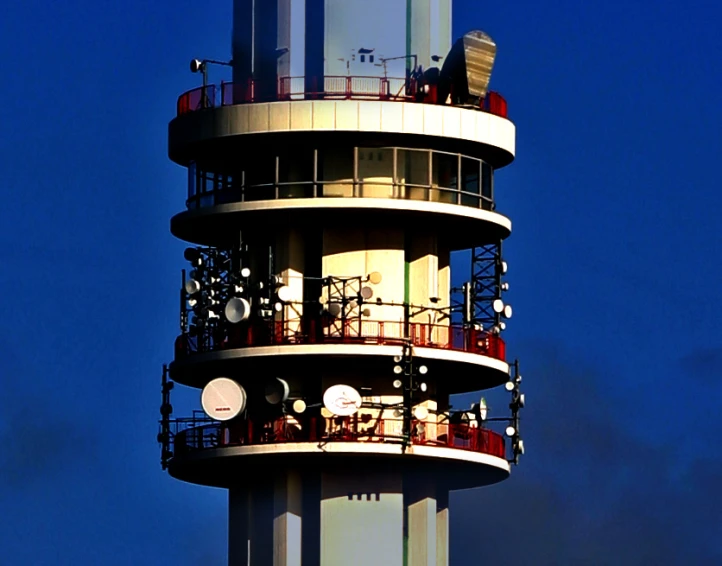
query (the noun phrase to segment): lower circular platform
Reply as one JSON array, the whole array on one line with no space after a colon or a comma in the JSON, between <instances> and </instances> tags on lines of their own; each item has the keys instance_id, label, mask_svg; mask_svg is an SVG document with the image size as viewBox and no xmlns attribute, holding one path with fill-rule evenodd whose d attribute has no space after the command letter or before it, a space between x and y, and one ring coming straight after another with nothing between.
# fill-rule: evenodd
<instances>
[{"instance_id":1,"label":"lower circular platform","mask_svg":"<svg viewBox=\"0 0 722 566\"><path fill-rule=\"evenodd\" d=\"M494 484L507 479L510 474L510 465L508 461L497 456L460 449L425 445L410 445L404 450L401 444L395 443L329 442L290 442L283 444L223 447L201 450L172 458L169 463L169 473L175 478L192 483L218 487L229 487L275 471L290 469L307 471L320 470L327 472L351 470L361 474L365 470L378 472L386 470L430 473L450 490L469 489Z\"/></svg>"}]
</instances>

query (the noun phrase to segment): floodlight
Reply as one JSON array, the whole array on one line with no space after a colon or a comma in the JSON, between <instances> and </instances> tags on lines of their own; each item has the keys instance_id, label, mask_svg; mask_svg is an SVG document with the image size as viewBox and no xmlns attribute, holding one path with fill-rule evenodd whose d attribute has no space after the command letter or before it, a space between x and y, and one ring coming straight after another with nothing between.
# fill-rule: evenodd
<instances>
[{"instance_id":1,"label":"floodlight","mask_svg":"<svg viewBox=\"0 0 722 566\"><path fill-rule=\"evenodd\" d=\"M511 381L509 381L505 384L505 388L506 390L512 392L515 387L515 383Z\"/></svg>"},{"instance_id":2,"label":"floodlight","mask_svg":"<svg viewBox=\"0 0 722 566\"><path fill-rule=\"evenodd\" d=\"M242 277L246 278L251 276L251 271L250 269L246 267L247 268L242 268L240 273Z\"/></svg>"},{"instance_id":3,"label":"floodlight","mask_svg":"<svg viewBox=\"0 0 722 566\"><path fill-rule=\"evenodd\" d=\"M190 63L190 69L192 73L196 73L202 71L204 66L204 63L200 60L196 59L192 59Z\"/></svg>"},{"instance_id":4,"label":"floodlight","mask_svg":"<svg viewBox=\"0 0 722 566\"><path fill-rule=\"evenodd\" d=\"M512 309L511 305L506 305L503 310L503 316L508 319L510 319L512 316Z\"/></svg>"},{"instance_id":5,"label":"floodlight","mask_svg":"<svg viewBox=\"0 0 722 566\"><path fill-rule=\"evenodd\" d=\"M425 382L421 382L419 387L422 392L426 392L428 388L427 384Z\"/></svg>"},{"instance_id":6,"label":"floodlight","mask_svg":"<svg viewBox=\"0 0 722 566\"><path fill-rule=\"evenodd\" d=\"M428 373L428 369L427 366L423 365L418 368L419 374L424 375Z\"/></svg>"},{"instance_id":7,"label":"floodlight","mask_svg":"<svg viewBox=\"0 0 722 566\"><path fill-rule=\"evenodd\" d=\"M278 289L276 293L279 300L283 302L288 302L292 300L293 296L292 289L287 286L283 286Z\"/></svg>"},{"instance_id":8,"label":"floodlight","mask_svg":"<svg viewBox=\"0 0 722 566\"><path fill-rule=\"evenodd\" d=\"M516 429L512 426L508 426L505 431L506 435L509 437L513 437L516 433Z\"/></svg>"},{"instance_id":9,"label":"floodlight","mask_svg":"<svg viewBox=\"0 0 722 566\"><path fill-rule=\"evenodd\" d=\"M422 405L418 405L420 406L416 406L413 410L414 417L418 420L423 420L427 418L429 414L429 413L428 409L424 406Z\"/></svg>"},{"instance_id":10,"label":"floodlight","mask_svg":"<svg viewBox=\"0 0 722 566\"><path fill-rule=\"evenodd\" d=\"M402 387L402 383L400 379L399 381L398 379L393 381L393 387L397 389L399 389Z\"/></svg>"},{"instance_id":11,"label":"floodlight","mask_svg":"<svg viewBox=\"0 0 722 566\"><path fill-rule=\"evenodd\" d=\"M403 367L400 365L396 365L393 369L394 373L397 374L397 375L402 373L403 371Z\"/></svg>"},{"instance_id":12,"label":"floodlight","mask_svg":"<svg viewBox=\"0 0 722 566\"><path fill-rule=\"evenodd\" d=\"M306 410L307 406L307 405L304 400L300 399L299 399L295 401L294 402L292 406L294 412L298 413L302 413Z\"/></svg>"},{"instance_id":13,"label":"floodlight","mask_svg":"<svg viewBox=\"0 0 722 566\"><path fill-rule=\"evenodd\" d=\"M492 306L495 313L501 313L503 312L505 307L503 302L501 299L497 299L493 301Z\"/></svg>"}]
</instances>

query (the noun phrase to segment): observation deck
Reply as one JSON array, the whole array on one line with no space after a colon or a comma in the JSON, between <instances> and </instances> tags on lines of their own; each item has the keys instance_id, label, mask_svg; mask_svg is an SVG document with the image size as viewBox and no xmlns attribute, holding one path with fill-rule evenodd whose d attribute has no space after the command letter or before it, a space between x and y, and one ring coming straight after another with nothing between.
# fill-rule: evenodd
<instances>
[{"instance_id":1,"label":"observation deck","mask_svg":"<svg viewBox=\"0 0 722 566\"><path fill-rule=\"evenodd\" d=\"M401 354L404 344L412 344L415 358L424 361L434 375L453 375L453 379L445 380L446 391L453 394L495 387L509 380L509 366L506 362L505 344L499 335L456 324L448 325L393 321L349 320L341 325L322 326L314 320L295 321L258 321L243 328L227 325L225 332L213 334L208 332L193 336L186 332L177 337L175 348L175 361L169 366L174 380L193 387L203 387L212 376L236 373L252 375L257 371L282 375L296 375L313 374L321 356L325 364L341 361L346 372L351 368L361 375L377 372L380 364L386 365L390 374L392 368L388 361Z\"/></svg>"},{"instance_id":2,"label":"observation deck","mask_svg":"<svg viewBox=\"0 0 722 566\"><path fill-rule=\"evenodd\" d=\"M291 458L295 466L301 465L305 469L319 468L328 471L341 462L347 467L349 458L353 458L355 467L378 470L380 466L392 466L396 469L417 466L421 460L431 472L451 489L464 489L497 483L507 478L510 472L504 436L492 430L467 424L450 424L444 417L413 421L411 438L404 443L402 419L374 418L368 414L358 413L350 417L299 417L283 416L274 420L262 421L247 420L230 425L201 418L176 419L173 423L172 456L169 461L169 471L173 476L186 481L219 487L227 487L236 481L239 473L263 475L274 469L282 469ZM253 455L253 470L249 469L246 459Z\"/></svg>"},{"instance_id":3,"label":"observation deck","mask_svg":"<svg viewBox=\"0 0 722 566\"><path fill-rule=\"evenodd\" d=\"M360 222L373 213L376 222L416 225L434 215L433 221L454 249L461 249L507 238L512 228L509 219L495 211L492 173L514 159L515 127L507 118L506 101L496 93L489 93L478 107L436 103L433 94L418 91L413 81L372 77L324 77L324 88L316 91L307 77L280 78L275 98L258 98L254 82L242 88L232 83L204 86L181 95L178 102L178 115L169 125L169 155L174 161L189 168L187 210L173 217L170 230L179 238L204 245L215 245L233 238L237 224L258 228L302 218L304 223Z\"/></svg>"}]
</instances>

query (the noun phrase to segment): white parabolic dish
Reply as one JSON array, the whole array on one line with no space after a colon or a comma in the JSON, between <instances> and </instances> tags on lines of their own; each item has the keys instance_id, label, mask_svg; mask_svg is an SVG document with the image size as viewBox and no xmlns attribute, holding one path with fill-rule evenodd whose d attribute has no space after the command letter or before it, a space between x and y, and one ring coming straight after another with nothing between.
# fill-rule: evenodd
<instances>
[{"instance_id":1,"label":"white parabolic dish","mask_svg":"<svg viewBox=\"0 0 722 566\"><path fill-rule=\"evenodd\" d=\"M361 406L362 402L361 396L357 390L350 386L346 385L335 385L328 388L324 394L323 401L326 409L335 415L340 416L350 416L356 413Z\"/></svg>"},{"instance_id":2,"label":"white parabolic dish","mask_svg":"<svg viewBox=\"0 0 722 566\"><path fill-rule=\"evenodd\" d=\"M234 418L244 410L246 403L246 393L242 386L230 379L226 378L218 378L209 382L204 388L201 395L201 402L204 412L213 419L220 421L226 421Z\"/></svg>"}]
</instances>

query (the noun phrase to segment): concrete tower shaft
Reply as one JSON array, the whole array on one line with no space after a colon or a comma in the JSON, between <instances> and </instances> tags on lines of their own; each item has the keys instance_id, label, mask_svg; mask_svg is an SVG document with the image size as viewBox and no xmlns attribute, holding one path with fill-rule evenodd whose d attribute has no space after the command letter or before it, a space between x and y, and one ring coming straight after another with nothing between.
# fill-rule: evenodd
<instances>
[{"instance_id":1,"label":"concrete tower shaft","mask_svg":"<svg viewBox=\"0 0 722 566\"><path fill-rule=\"evenodd\" d=\"M494 174L515 159L515 125L508 119L504 98L486 89L496 47L488 36L476 31L451 46L451 0L234 0L233 82L199 87L180 96L177 115L169 125L169 158L189 170L186 207L171 219L171 233L189 243L180 296L180 330L172 363L164 370L161 430L162 463L176 479L229 489L229 565L417 566L448 565L448 492L487 485L506 479L522 450L518 411L523 405L517 364L508 362L503 332L511 311L505 300L503 242L511 233L511 221L496 209ZM220 392L219 378L231 388L233 403L219 393L191 417L173 417L169 394L174 383L205 392ZM453 408L452 395L490 390L503 384L512 396L510 417L490 413L483 399L470 409ZM452 287L452 252L472 249L462 289Z\"/></svg>"}]
</instances>

